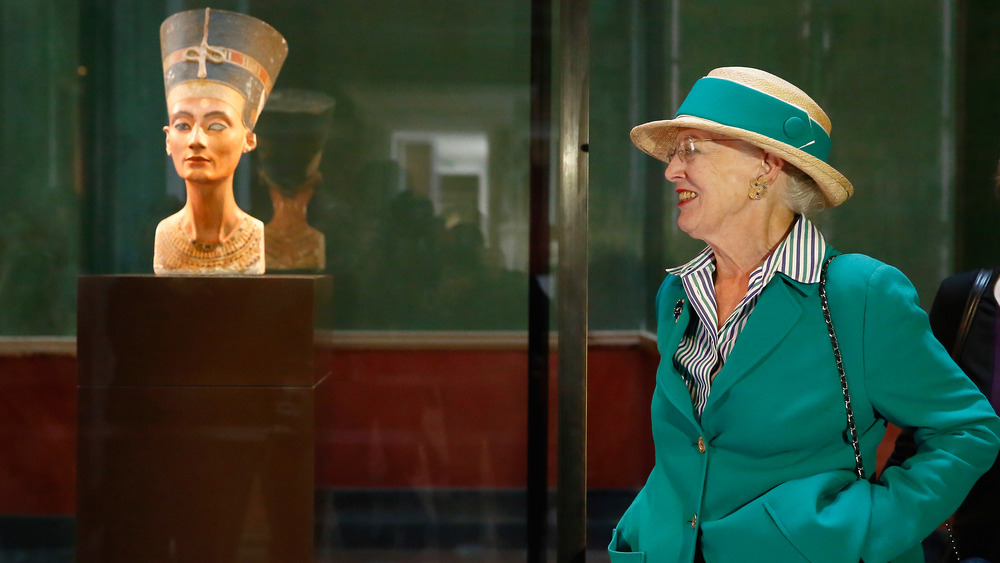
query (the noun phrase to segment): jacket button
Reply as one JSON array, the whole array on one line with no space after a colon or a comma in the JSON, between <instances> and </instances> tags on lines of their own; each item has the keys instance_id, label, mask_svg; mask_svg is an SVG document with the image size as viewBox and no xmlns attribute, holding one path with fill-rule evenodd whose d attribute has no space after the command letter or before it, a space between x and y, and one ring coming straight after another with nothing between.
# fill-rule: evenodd
<instances>
[{"instance_id":1,"label":"jacket button","mask_svg":"<svg viewBox=\"0 0 1000 563\"><path fill-rule=\"evenodd\" d=\"M703 437L699 437L698 439L697 446L700 453L704 453L706 452L706 448L705 443Z\"/></svg>"},{"instance_id":2,"label":"jacket button","mask_svg":"<svg viewBox=\"0 0 1000 563\"><path fill-rule=\"evenodd\" d=\"M698 518L696 513L689 522L692 528L695 529L697 528L697 522Z\"/></svg>"}]
</instances>

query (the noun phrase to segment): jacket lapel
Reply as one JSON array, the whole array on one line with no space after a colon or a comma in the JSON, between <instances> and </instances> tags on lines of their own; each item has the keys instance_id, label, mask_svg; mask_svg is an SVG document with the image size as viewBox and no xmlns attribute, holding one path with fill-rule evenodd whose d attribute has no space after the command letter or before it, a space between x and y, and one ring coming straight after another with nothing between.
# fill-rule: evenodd
<instances>
[{"instance_id":1,"label":"jacket lapel","mask_svg":"<svg viewBox=\"0 0 1000 563\"><path fill-rule=\"evenodd\" d=\"M805 311L804 302L819 290L816 284L802 284L778 273L772 281L761 294L757 303L746 325L741 332L725 364L713 381L703 416L715 406L713 399L722 396L728 388L750 371L780 344L799 321Z\"/></svg>"},{"instance_id":2,"label":"jacket lapel","mask_svg":"<svg viewBox=\"0 0 1000 563\"><path fill-rule=\"evenodd\" d=\"M682 285L678 282L669 290L660 295L657 342L661 358L657 374L657 385L674 408L685 416L697 428L698 424L694 416L694 411L690 393L682 377L673 367L673 356L677 350L694 311Z\"/></svg>"}]
</instances>

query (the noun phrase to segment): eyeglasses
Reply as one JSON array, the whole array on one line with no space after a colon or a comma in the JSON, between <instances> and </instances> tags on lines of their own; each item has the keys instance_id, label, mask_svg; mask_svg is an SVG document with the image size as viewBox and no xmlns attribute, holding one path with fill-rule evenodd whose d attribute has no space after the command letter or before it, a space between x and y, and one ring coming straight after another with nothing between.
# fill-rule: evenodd
<instances>
[{"instance_id":1,"label":"eyeglasses","mask_svg":"<svg viewBox=\"0 0 1000 563\"><path fill-rule=\"evenodd\" d=\"M696 148L695 143L706 141L733 141L737 139L694 138L690 136L687 136L678 142L677 146L667 153L664 159L668 166L676 155L683 162L687 163L692 154L698 152Z\"/></svg>"}]
</instances>

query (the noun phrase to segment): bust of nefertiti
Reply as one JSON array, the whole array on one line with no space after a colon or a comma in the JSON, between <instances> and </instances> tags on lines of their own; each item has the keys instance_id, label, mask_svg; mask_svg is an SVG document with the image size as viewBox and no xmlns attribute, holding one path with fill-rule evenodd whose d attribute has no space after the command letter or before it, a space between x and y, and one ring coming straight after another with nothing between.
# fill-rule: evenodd
<instances>
[{"instance_id":1,"label":"bust of nefertiti","mask_svg":"<svg viewBox=\"0 0 1000 563\"><path fill-rule=\"evenodd\" d=\"M164 128L167 154L171 157L176 171L185 183L186 199L183 209L159 222L156 230L154 248L154 272L158 275L259 275L265 272L264 235L263 223L240 209L234 197L233 178L242 154L256 149L257 140L253 129L287 53L287 45L281 35L268 24L244 14L206 9L176 13L163 22L160 33L168 116L168 123Z\"/></svg>"}]
</instances>

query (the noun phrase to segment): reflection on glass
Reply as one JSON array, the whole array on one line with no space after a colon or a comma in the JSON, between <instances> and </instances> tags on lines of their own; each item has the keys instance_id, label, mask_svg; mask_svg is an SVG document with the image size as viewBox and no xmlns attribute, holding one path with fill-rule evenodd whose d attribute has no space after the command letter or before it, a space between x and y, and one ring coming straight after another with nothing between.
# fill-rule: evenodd
<instances>
[{"instance_id":1,"label":"reflection on glass","mask_svg":"<svg viewBox=\"0 0 1000 563\"><path fill-rule=\"evenodd\" d=\"M429 198L433 204L436 213L442 215L446 228L461 223L475 224L484 230L488 230L490 196L489 191L488 173L489 143L485 133L454 133L408 132L397 131L393 135L392 155L401 164L405 185L416 193Z\"/></svg>"},{"instance_id":2,"label":"reflection on glass","mask_svg":"<svg viewBox=\"0 0 1000 563\"><path fill-rule=\"evenodd\" d=\"M319 92L290 89L274 91L268 105L268 112L260 121L258 128L259 179L268 192L273 209L273 216L265 226L265 252L268 271L279 270L324 270L326 262L325 235L307 222L307 211L310 200L322 181L320 166L335 103L333 98Z\"/></svg>"}]
</instances>

